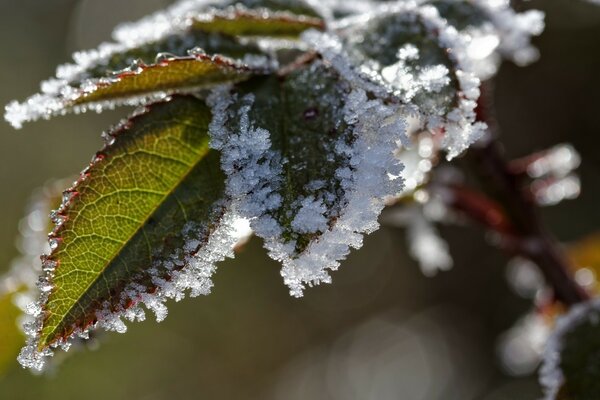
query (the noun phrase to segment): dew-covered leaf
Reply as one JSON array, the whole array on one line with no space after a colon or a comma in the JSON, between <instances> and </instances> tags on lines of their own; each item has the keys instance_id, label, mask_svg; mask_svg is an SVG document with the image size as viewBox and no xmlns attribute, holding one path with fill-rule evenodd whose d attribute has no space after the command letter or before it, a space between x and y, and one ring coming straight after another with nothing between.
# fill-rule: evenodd
<instances>
[{"instance_id":1,"label":"dew-covered leaf","mask_svg":"<svg viewBox=\"0 0 600 400\"><path fill-rule=\"evenodd\" d=\"M139 305L143 303L155 312L158 320L166 317L165 298L181 299L188 288L193 296L208 293L212 285L210 279L215 263L231 253L235 238L230 232L232 215L225 197L225 178L220 169L220 157L218 152L209 148L208 126L211 119L211 111L202 100L187 95L150 106L142 113L125 122L107 136L108 144L95 157L72 188L65 192L62 205L54 215L57 225L49 237L51 252L43 262L50 291L43 296L37 321L29 329L33 337L20 356L22 365L40 369L51 345L65 344L71 335L85 333L86 328L96 324L111 330L122 331L126 329L120 317L142 320L145 315Z\"/></svg>"},{"instance_id":2,"label":"dew-covered leaf","mask_svg":"<svg viewBox=\"0 0 600 400\"><path fill-rule=\"evenodd\" d=\"M209 32L217 32L230 35L249 36L290 37L296 37L305 30L313 28L318 29L323 29L324 25L323 21L317 17L298 16L285 12L256 11L239 8L235 8L232 10L227 10L223 12L214 12L201 15L193 19L193 27Z\"/></svg>"},{"instance_id":3,"label":"dew-covered leaf","mask_svg":"<svg viewBox=\"0 0 600 400\"><path fill-rule=\"evenodd\" d=\"M360 247L363 233L376 229L383 196L399 192L402 184L398 177L401 168L393 155L397 140L402 139L406 124L395 106L387 106L377 100L368 100L364 91L355 91L333 70L318 60L278 77L256 78L236 86L230 91L226 88L215 91L209 98L214 114L221 116L211 123L212 146L223 150L223 169L228 176L227 191L232 197L241 199L241 211L252 219L252 227L256 234L264 239L271 256L284 264L282 274L293 295L300 295L305 284L311 285L330 281L326 269L335 269L352 247Z\"/></svg>"},{"instance_id":4,"label":"dew-covered leaf","mask_svg":"<svg viewBox=\"0 0 600 400\"><path fill-rule=\"evenodd\" d=\"M600 304L598 298L585 303L573 306L567 315L561 317L557 320L555 329L548 342L544 357L544 361L540 374L540 379L546 393L545 400L584 400L600 398Z\"/></svg>"}]
</instances>

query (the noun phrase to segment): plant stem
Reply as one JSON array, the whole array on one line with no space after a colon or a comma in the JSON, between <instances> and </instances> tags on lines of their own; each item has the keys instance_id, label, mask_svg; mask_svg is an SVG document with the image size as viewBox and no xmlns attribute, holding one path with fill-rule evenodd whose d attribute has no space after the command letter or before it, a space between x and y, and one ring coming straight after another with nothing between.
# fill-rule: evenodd
<instances>
[{"instance_id":1,"label":"plant stem","mask_svg":"<svg viewBox=\"0 0 600 400\"><path fill-rule=\"evenodd\" d=\"M507 215L520 242L519 247L520 252L539 266L547 281L553 288L557 299L567 305L572 305L586 300L590 297L575 281L569 272L573 270L570 266L568 259L551 233L546 230L541 221L536 204L523 193L521 181L522 177L512 171L508 162L504 159L500 145L497 139L498 131L491 104L490 82L482 84L482 93L478 109L478 118L489 125L489 135L474 145L470 152L479 167L477 170L484 175L483 181L491 185Z\"/></svg>"}]
</instances>

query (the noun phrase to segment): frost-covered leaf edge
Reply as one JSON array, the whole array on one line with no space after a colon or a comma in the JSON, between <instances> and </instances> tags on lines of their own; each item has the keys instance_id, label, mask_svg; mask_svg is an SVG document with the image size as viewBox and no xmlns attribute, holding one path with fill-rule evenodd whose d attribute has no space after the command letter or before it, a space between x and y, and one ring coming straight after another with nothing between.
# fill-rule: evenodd
<instances>
[{"instance_id":1,"label":"frost-covered leaf edge","mask_svg":"<svg viewBox=\"0 0 600 400\"><path fill-rule=\"evenodd\" d=\"M47 346L40 346L40 335L44 320L44 307L52 287L52 276L57 264L50 256L56 247L55 238L51 233L48 240L50 253L42 256L42 273L37 282L39 296L36 301L27 305L26 310L28 317L23 327L27 340L17 359L23 367L39 372L43 370L48 357L52 357L56 348L67 352L75 339L88 339L91 331L101 328L105 330L123 333L127 331L127 327L122 318L130 322L145 320L145 313L141 305L155 314L158 323L167 316L167 309L164 303L169 299L181 300L184 296L184 292L191 288L191 297L209 293L212 286L210 279L216 268L216 263L233 257L236 244L246 239L249 233L245 226L244 220L237 211L237 202L228 200L223 206L217 227L210 234L206 243L193 255L187 258L185 267L179 271L174 271L171 281L166 281L158 275L156 279L156 290L149 292L143 287L134 283L125 288L124 292L137 293L137 302L114 308L107 304L96 312L95 322L83 328L75 328L69 336L59 338ZM61 212L74 201L78 184L86 179L86 175L95 162L101 161L101 157L95 156L89 166L82 171L78 180L68 189L63 192L63 201L59 209L52 212L51 217L55 224L55 230L61 227ZM126 119L104 134L105 148L112 145L115 135L128 129L132 120L147 113L152 105L148 105L137 109ZM170 101L167 97L163 102ZM204 288L199 292L198 287Z\"/></svg>"}]
</instances>

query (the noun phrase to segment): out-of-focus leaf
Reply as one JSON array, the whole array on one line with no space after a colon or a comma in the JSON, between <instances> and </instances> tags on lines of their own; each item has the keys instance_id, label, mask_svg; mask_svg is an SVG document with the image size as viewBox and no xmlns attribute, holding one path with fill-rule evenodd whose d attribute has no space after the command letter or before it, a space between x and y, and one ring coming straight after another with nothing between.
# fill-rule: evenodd
<instances>
[{"instance_id":1,"label":"out-of-focus leaf","mask_svg":"<svg viewBox=\"0 0 600 400\"><path fill-rule=\"evenodd\" d=\"M99 311L125 309L140 300L135 295L156 290L156 279L168 280L173 271L183 268L191 255L199 251L222 217L224 204L224 177L219 167L219 154L208 147L208 127L212 113L202 101L188 95L152 105L142 114L133 117L109 136L112 142L99 152L74 187L65 193L63 204L55 215L58 223L50 238L52 251L45 261L45 266L55 271L48 276L51 289L42 311L42 324L37 345L40 350L69 335L78 328L83 329L95 321ZM134 283L139 285L137 290L126 289ZM194 229L185 228L190 223L194 223Z\"/></svg>"},{"instance_id":2,"label":"out-of-focus leaf","mask_svg":"<svg viewBox=\"0 0 600 400\"><path fill-rule=\"evenodd\" d=\"M595 295L600 295L600 286L599 282L600 274L600 233L596 233L588 236L568 246L567 253L571 261L571 265L573 265L575 277L579 284L584 287Z\"/></svg>"},{"instance_id":3,"label":"out-of-focus leaf","mask_svg":"<svg viewBox=\"0 0 600 400\"><path fill-rule=\"evenodd\" d=\"M438 34L424 17L418 13L402 11L383 15L374 18L368 23L348 32L346 42L356 65L365 65L374 71L367 76L373 77L376 82L388 87L403 100L416 104L424 113L442 116L458 105L459 95L459 82L456 75L457 65L452 54L440 41ZM435 75L439 76L437 87L429 86L426 81ZM414 84L422 79L425 84Z\"/></svg>"},{"instance_id":4,"label":"out-of-focus leaf","mask_svg":"<svg viewBox=\"0 0 600 400\"><path fill-rule=\"evenodd\" d=\"M15 293L14 291L6 291L0 295L0 376L12 365L16 365L16 357L24 341L24 335L17 325L17 317L21 314L21 310L14 305L12 298Z\"/></svg>"},{"instance_id":5,"label":"out-of-focus leaf","mask_svg":"<svg viewBox=\"0 0 600 400\"><path fill-rule=\"evenodd\" d=\"M545 354L545 359L541 371L541 381L547 391L547 398L562 400L588 400L600 398L600 315L598 298L589 302L573 306L566 315L557 320L555 331L550 338Z\"/></svg>"}]
</instances>

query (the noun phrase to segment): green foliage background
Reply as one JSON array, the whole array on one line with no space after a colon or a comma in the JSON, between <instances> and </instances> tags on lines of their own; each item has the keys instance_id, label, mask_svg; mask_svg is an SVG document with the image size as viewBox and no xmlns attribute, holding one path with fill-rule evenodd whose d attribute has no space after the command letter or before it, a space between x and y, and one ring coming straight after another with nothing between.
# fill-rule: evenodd
<instances>
[{"instance_id":1,"label":"green foliage background","mask_svg":"<svg viewBox=\"0 0 600 400\"><path fill-rule=\"evenodd\" d=\"M505 257L486 245L481 230L450 227L443 230L455 259L456 268L433 279L424 278L407 254L401 229L385 227L367 238L364 249L351 255L334 277L334 284L310 289L301 300L290 298L279 276L277 264L267 257L259 240L253 239L234 260L219 265L213 295L170 304L168 318L162 323L131 324L127 335L109 334L103 336L100 351L88 350L72 354L46 376L36 377L14 365L0 379L0 399L175 399L226 399L303 398L276 394L278 384L312 399L336 399L338 380L320 386L309 380L298 389L288 383L285 371L323 351L344 355L344 343L351 340L355 327L373 319L386 319L421 338L422 349L401 352L405 357L395 363L395 371L408 399L534 399L539 395L535 378L510 379L501 373L495 353L495 339L527 309L529 303L508 291L504 278ZM543 56L538 63L523 69L506 64L497 78L496 96L499 119L508 153L514 157L567 140L582 154L583 197L544 212L549 225L563 241L573 240L599 227L600 169L597 111L600 104L600 8L581 2L557 0L536 0L530 5L547 11L547 30L536 42ZM122 20L135 19L169 2L157 0L145 1L0 0L1 104L37 91L39 81L52 75L56 64L67 61L72 50L91 47L108 38L113 25ZM0 271L5 270L16 253L13 241L30 192L50 178L63 178L81 170L101 145L100 132L126 114L122 110L99 115L70 116L28 125L17 133L6 124L0 124ZM425 357L431 365L448 365L448 371L415 367ZM327 369L316 363L313 370L324 375ZM347 380L357 385L370 385L369 381Z\"/></svg>"}]
</instances>

